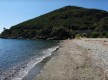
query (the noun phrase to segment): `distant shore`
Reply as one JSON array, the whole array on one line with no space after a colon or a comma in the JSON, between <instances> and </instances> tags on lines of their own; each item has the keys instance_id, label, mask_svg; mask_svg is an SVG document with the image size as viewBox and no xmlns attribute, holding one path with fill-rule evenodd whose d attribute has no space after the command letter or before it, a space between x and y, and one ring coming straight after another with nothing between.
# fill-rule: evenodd
<instances>
[{"instance_id":1,"label":"distant shore","mask_svg":"<svg viewBox=\"0 0 108 80\"><path fill-rule=\"evenodd\" d=\"M61 45L59 49L54 53L55 55L48 61L44 67L40 72L35 78L34 80L107 80L108 78L108 65L107 61L108 51L108 39L103 38L103 39L98 38L96 39L88 39L84 38L86 39L82 39L64 40L64 41Z\"/></svg>"}]
</instances>

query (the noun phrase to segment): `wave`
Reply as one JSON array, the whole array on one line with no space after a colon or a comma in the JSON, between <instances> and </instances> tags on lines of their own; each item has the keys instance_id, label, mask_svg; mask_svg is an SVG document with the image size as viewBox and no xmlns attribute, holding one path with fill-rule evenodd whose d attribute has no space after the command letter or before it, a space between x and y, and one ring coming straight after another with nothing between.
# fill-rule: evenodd
<instances>
[{"instance_id":1,"label":"wave","mask_svg":"<svg viewBox=\"0 0 108 80\"><path fill-rule=\"evenodd\" d=\"M24 78L33 67L44 59L49 56L51 56L51 53L59 48L59 46L54 46L56 47L49 48L45 50L43 50L42 54L43 52L43 55L37 58L36 56L36 58L32 58L26 65L26 67L24 67L24 66L20 68L17 74L13 76L10 80L22 80L22 78Z\"/></svg>"}]
</instances>

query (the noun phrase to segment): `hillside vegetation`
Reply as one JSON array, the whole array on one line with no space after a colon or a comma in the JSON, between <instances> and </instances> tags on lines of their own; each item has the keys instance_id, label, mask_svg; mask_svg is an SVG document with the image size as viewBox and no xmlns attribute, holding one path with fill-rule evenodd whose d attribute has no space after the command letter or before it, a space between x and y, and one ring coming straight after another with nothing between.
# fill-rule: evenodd
<instances>
[{"instance_id":1,"label":"hillside vegetation","mask_svg":"<svg viewBox=\"0 0 108 80\"><path fill-rule=\"evenodd\" d=\"M16 38L33 39L61 39L74 38L75 36L90 37L95 37L93 38L100 37L108 37L108 12L103 10L93 9L89 9L80 7L72 6L67 6L62 8L61 8L51 12L29 20L16 25L11 27L10 29L6 29L1 33L0 37L5 38Z\"/></svg>"}]
</instances>

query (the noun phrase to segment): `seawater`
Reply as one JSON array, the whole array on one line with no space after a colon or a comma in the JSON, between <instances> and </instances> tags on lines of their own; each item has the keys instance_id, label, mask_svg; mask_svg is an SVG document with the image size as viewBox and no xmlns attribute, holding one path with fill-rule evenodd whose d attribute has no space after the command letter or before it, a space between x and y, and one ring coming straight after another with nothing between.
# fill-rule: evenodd
<instances>
[{"instance_id":1,"label":"seawater","mask_svg":"<svg viewBox=\"0 0 108 80\"><path fill-rule=\"evenodd\" d=\"M25 40L9 39L0 39L0 80L20 80L27 75L29 70L33 68L36 64L40 62L45 58L51 55L51 52L55 51L58 47L59 41L53 40Z\"/></svg>"}]
</instances>

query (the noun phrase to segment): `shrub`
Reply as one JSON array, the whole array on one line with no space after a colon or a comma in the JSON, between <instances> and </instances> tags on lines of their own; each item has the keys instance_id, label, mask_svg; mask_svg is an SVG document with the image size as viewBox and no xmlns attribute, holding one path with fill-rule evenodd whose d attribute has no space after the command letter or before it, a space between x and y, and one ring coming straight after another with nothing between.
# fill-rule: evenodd
<instances>
[{"instance_id":1,"label":"shrub","mask_svg":"<svg viewBox=\"0 0 108 80\"><path fill-rule=\"evenodd\" d=\"M100 33L96 32L92 32L91 35L92 38L96 38L99 37Z\"/></svg>"},{"instance_id":2,"label":"shrub","mask_svg":"<svg viewBox=\"0 0 108 80\"><path fill-rule=\"evenodd\" d=\"M81 38L81 34L76 34L75 37L76 39L80 39Z\"/></svg>"},{"instance_id":3,"label":"shrub","mask_svg":"<svg viewBox=\"0 0 108 80\"><path fill-rule=\"evenodd\" d=\"M108 38L108 33L106 33L105 37Z\"/></svg>"},{"instance_id":4,"label":"shrub","mask_svg":"<svg viewBox=\"0 0 108 80\"><path fill-rule=\"evenodd\" d=\"M82 33L81 37L82 36L83 37L87 37L87 33Z\"/></svg>"}]
</instances>

